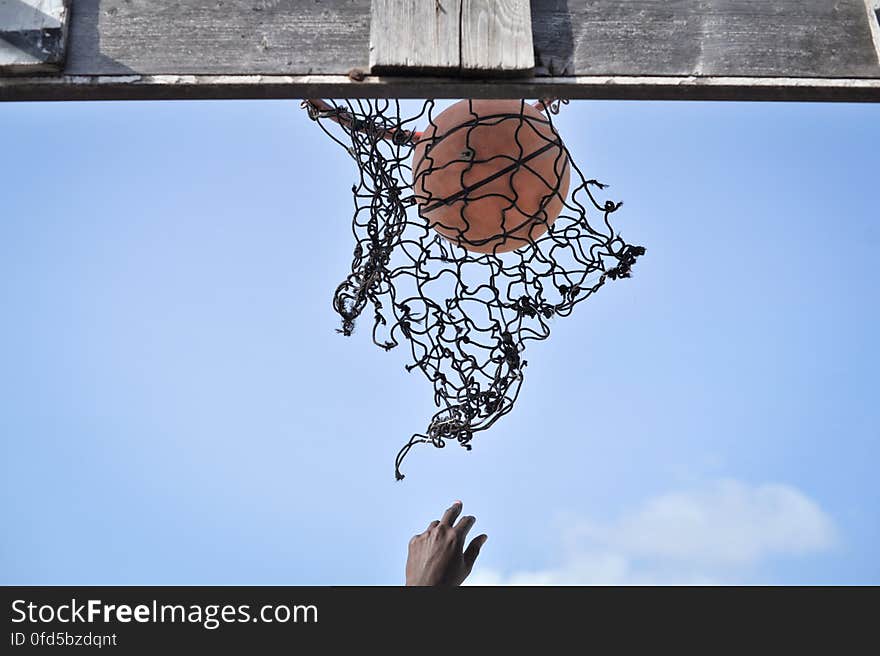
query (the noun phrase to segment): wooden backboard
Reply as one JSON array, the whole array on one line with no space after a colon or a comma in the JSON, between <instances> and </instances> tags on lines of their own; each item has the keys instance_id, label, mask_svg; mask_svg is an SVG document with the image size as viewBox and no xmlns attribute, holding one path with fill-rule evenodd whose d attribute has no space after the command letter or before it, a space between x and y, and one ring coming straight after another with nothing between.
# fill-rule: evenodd
<instances>
[{"instance_id":1,"label":"wooden backboard","mask_svg":"<svg viewBox=\"0 0 880 656\"><path fill-rule=\"evenodd\" d=\"M880 101L880 0L531 0L329 0L0 0L0 100L366 97L468 97Z\"/></svg>"}]
</instances>

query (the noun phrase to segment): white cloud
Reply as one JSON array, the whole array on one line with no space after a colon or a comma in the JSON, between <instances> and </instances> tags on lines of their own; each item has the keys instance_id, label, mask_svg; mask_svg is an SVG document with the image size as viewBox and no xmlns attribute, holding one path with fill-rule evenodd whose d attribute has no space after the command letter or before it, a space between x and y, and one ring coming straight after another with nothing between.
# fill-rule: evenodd
<instances>
[{"instance_id":1,"label":"white cloud","mask_svg":"<svg viewBox=\"0 0 880 656\"><path fill-rule=\"evenodd\" d=\"M750 485L733 480L719 480L701 489L665 494L648 500L632 512L606 524L578 520L562 539L568 546L568 552L560 565L543 571L515 572L508 575L489 569L477 569L467 582L478 585L609 584L650 584L654 583L709 584L738 580L770 557L794 556L828 550L836 541L833 523L817 504L795 488L780 484Z\"/></svg>"}]
</instances>

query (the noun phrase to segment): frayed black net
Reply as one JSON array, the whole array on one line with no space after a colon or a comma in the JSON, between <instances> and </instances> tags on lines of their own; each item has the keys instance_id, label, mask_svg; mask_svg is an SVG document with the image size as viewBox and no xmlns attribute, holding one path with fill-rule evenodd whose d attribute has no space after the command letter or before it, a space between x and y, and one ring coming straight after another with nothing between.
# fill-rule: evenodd
<instances>
[{"instance_id":1,"label":"frayed black net","mask_svg":"<svg viewBox=\"0 0 880 656\"><path fill-rule=\"evenodd\" d=\"M450 128L431 99L406 116L401 101L382 99L330 102L310 100L303 103L311 118L353 157L360 175L353 186L355 246L351 272L337 288L332 304L343 320L340 332L350 336L359 317L371 305L373 342L387 351L403 343L413 355L408 370L418 369L432 382L437 410L424 433L415 433L398 453L394 473L401 480L401 461L416 443L429 443L441 448L451 439L470 450L472 438L512 410L523 382L525 342L548 338L552 318L566 315L610 280L627 278L644 248L627 244L612 227L610 217L622 204L598 200L593 193L605 186L581 173L551 123L560 101L508 102L505 111L486 112L480 101L462 101L458 112L465 117ZM479 213L488 208L502 216L500 228L489 236L479 230ZM457 190L442 197L434 192L450 180L458 180ZM507 144L502 153L483 147L496 136ZM521 197L525 188L541 188L540 200Z\"/></svg>"}]
</instances>

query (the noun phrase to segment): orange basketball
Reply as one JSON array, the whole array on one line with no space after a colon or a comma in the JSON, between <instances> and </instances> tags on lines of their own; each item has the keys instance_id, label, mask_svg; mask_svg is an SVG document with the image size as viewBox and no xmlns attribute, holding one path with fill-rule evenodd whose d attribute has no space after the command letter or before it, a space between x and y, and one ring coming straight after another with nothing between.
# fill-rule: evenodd
<instances>
[{"instance_id":1,"label":"orange basketball","mask_svg":"<svg viewBox=\"0 0 880 656\"><path fill-rule=\"evenodd\" d=\"M509 252L543 235L559 215L568 192L570 180L569 162L559 136L542 113L532 105L516 100L461 100L437 115L415 146L413 160L414 191L422 215L441 235L471 251L483 253Z\"/></svg>"}]
</instances>

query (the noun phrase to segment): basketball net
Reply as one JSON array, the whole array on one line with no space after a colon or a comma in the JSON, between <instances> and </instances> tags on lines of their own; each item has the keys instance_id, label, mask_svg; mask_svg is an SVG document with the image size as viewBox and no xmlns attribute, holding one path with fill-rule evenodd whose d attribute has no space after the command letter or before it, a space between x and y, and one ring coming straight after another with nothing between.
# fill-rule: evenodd
<instances>
[{"instance_id":1,"label":"basketball net","mask_svg":"<svg viewBox=\"0 0 880 656\"><path fill-rule=\"evenodd\" d=\"M480 192L479 185L464 184L457 197L434 197L419 179L432 174L432 162L421 162L414 183L413 160L415 146L429 138L433 147L448 135L437 129L438 109L434 100L419 101L413 110L405 113L401 100L356 100L340 101L307 100L302 103L310 118L353 158L359 172L352 189L355 207L352 224L355 242L351 272L336 289L332 305L341 318L341 333L351 336L357 319L371 306L373 343L388 351L405 342L413 358L406 370L419 369L433 385L435 412L425 432L413 434L395 458L395 476L402 480L401 463L414 444L429 443L441 448L452 439L468 450L475 434L484 431L513 409L521 388L527 363L523 357L527 342L547 339L554 318L570 316L575 306L595 294L607 281L630 277L633 264L646 249L626 243L614 229L609 218L622 204L598 200L594 194L606 186L582 174L552 124L562 101L545 99L528 108L523 100L516 111L491 117L494 125L509 122L536 131L536 120L557 158L571 166L569 193L561 192L559 180L547 181L546 200L561 199L562 208L555 221L529 208L536 222L544 221L537 239L516 237L501 223L497 243L511 245L507 238L521 240L510 251L475 252L465 229L450 236L450 226L432 223L432 207L459 207L463 215ZM508 175L530 166L528 152L521 148L492 169ZM464 151L456 162L464 173L492 163L492 155ZM467 131L487 129L487 120L471 109L472 116L458 128ZM509 204L516 209L517 193L510 193Z\"/></svg>"}]
</instances>

